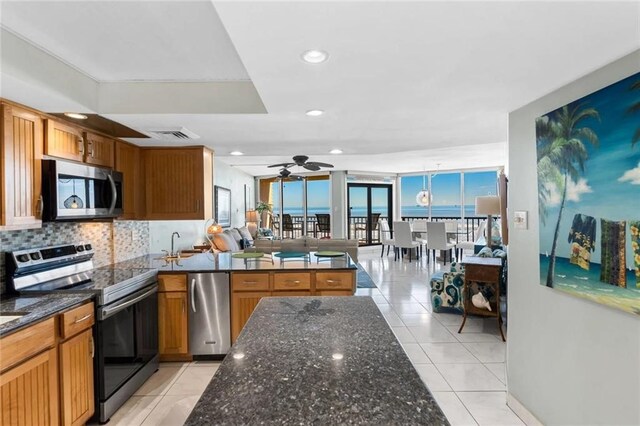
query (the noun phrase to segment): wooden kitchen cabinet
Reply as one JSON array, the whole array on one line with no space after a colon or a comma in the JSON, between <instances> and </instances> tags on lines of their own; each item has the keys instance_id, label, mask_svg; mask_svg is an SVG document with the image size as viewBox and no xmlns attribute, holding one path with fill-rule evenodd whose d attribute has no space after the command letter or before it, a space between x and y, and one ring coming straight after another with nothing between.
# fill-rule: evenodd
<instances>
[{"instance_id":1,"label":"wooden kitchen cabinet","mask_svg":"<svg viewBox=\"0 0 640 426\"><path fill-rule=\"evenodd\" d=\"M158 299L159 333L159 353L161 361L179 361L190 360L191 356L189 352L188 329L188 307L189 309L187 286L186 282L187 278L186 274L170 275L158 275L159 287Z\"/></svg>"},{"instance_id":2,"label":"wooden kitchen cabinet","mask_svg":"<svg viewBox=\"0 0 640 426\"><path fill-rule=\"evenodd\" d=\"M89 329L60 344L61 394L61 417L63 425L83 425L95 412L93 370L93 358L95 351L92 330Z\"/></svg>"},{"instance_id":3,"label":"wooden kitchen cabinet","mask_svg":"<svg viewBox=\"0 0 640 426\"><path fill-rule=\"evenodd\" d=\"M51 348L0 374L0 407L1 425L59 425L58 372L57 348Z\"/></svg>"},{"instance_id":4,"label":"wooden kitchen cabinet","mask_svg":"<svg viewBox=\"0 0 640 426\"><path fill-rule=\"evenodd\" d=\"M82 131L78 128L61 123L51 119L46 119L45 124L46 128L44 148L44 154L50 156L57 157L80 162L84 161L85 151L85 143Z\"/></svg>"},{"instance_id":5,"label":"wooden kitchen cabinet","mask_svg":"<svg viewBox=\"0 0 640 426\"><path fill-rule=\"evenodd\" d=\"M116 141L114 153L115 157L114 165L115 169L123 174L123 214L119 217L122 219L141 219L144 215L144 187L143 180L144 174L142 168L142 158L141 149L134 145L120 141Z\"/></svg>"},{"instance_id":6,"label":"wooden kitchen cabinet","mask_svg":"<svg viewBox=\"0 0 640 426\"><path fill-rule=\"evenodd\" d=\"M151 148L143 149L146 197L146 219L159 220L207 219L213 217L213 152L203 147L190 147L186 148Z\"/></svg>"},{"instance_id":7,"label":"wooden kitchen cabinet","mask_svg":"<svg viewBox=\"0 0 640 426\"><path fill-rule=\"evenodd\" d=\"M84 163L110 168L114 168L114 140L107 137L102 136L87 132L84 133L85 149Z\"/></svg>"},{"instance_id":8,"label":"wooden kitchen cabinet","mask_svg":"<svg viewBox=\"0 0 640 426\"><path fill-rule=\"evenodd\" d=\"M0 230L23 229L40 227L43 203L41 191L41 164L44 140L43 121L37 114L13 105L2 103L2 126L0 148L0 170L2 174L0 189Z\"/></svg>"},{"instance_id":9,"label":"wooden kitchen cabinet","mask_svg":"<svg viewBox=\"0 0 640 426\"><path fill-rule=\"evenodd\" d=\"M83 425L95 412L94 402L93 361L94 347L93 339L94 309L93 303L87 303L37 323L0 339L0 350L2 354L0 361L0 425Z\"/></svg>"},{"instance_id":10,"label":"wooden kitchen cabinet","mask_svg":"<svg viewBox=\"0 0 640 426\"><path fill-rule=\"evenodd\" d=\"M261 298L271 296L271 292L232 292L231 321L231 339L233 343L236 340Z\"/></svg>"}]
</instances>

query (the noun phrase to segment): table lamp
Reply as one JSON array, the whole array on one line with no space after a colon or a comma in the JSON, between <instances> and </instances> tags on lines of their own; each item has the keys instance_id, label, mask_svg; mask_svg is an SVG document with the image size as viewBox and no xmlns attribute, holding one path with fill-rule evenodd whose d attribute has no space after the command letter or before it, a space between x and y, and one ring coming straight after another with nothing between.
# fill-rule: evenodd
<instances>
[{"instance_id":1,"label":"table lamp","mask_svg":"<svg viewBox=\"0 0 640 426\"><path fill-rule=\"evenodd\" d=\"M258 212L255 210L249 210L245 212L245 217L246 225L248 230L252 236L255 236L257 233L259 218Z\"/></svg>"},{"instance_id":2,"label":"table lamp","mask_svg":"<svg viewBox=\"0 0 640 426\"><path fill-rule=\"evenodd\" d=\"M491 248L492 242L492 215L500 215L500 200L498 196L482 196L475 198L475 213L479 215L487 215L487 246Z\"/></svg>"},{"instance_id":3,"label":"table lamp","mask_svg":"<svg viewBox=\"0 0 640 426\"><path fill-rule=\"evenodd\" d=\"M215 234L223 232L222 226L218 224L214 219L210 219L205 222L205 235L210 244L210 247L213 248L214 246L213 237Z\"/></svg>"}]
</instances>

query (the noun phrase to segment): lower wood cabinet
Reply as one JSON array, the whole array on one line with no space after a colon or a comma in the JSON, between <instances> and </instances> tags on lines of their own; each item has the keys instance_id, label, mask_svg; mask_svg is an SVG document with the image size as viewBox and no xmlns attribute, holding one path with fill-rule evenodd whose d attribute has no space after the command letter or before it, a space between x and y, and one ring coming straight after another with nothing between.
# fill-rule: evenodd
<instances>
[{"instance_id":1,"label":"lower wood cabinet","mask_svg":"<svg viewBox=\"0 0 640 426\"><path fill-rule=\"evenodd\" d=\"M0 379L1 425L59 425L58 371L57 348L52 348L30 359L7 371L0 374Z\"/></svg>"},{"instance_id":2,"label":"lower wood cabinet","mask_svg":"<svg viewBox=\"0 0 640 426\"><path fill-rule=\"evenodd\" d=\"M177 361L188 360L192 357L189 352L188 310L189 306L186 278L186 274L174 274L172 275L158 275L159 287L158 299L159 333L159 352L161 361Z\"/></svg>"},{"instance_id":3,"label":"lower wood cabinet","mask_svg":"<svg viewBox=\"0 0 640 426\"><path fill-rule=\"evenodd\" d=\"M231 299L232 306L231 307L231 338L233 343L236 340L242 329L254 310L261 298L271 296L271 292L233 292Z\"/></svg>"},{"instance_id":4,"label":"lower wood cabinet","mask_svg":"<svg viewBox=\"0 0 640 426\"><path fill-rule=\"evenodd\" d=\"M83 425L93 414L95 409L94 402L93 357L95 352L92 331L89 329L60 344L61 392L62 409L62 425Z\"/></svg>"},{"instance_id":5,"label":"lower wood cabinet","mask_svg":"<svg viewBox=\"0 0 640 426\"><path fill-rule=\"evenodd\" d=\"M94 346L93 338L94 310L94 303L89 303L68 311L56 317L47 319L0 339L0 350L2 354L0 361L0 425L63 425L68 426L83 425L95 412L94 399L93 364ZM55 324L60 325L58 331Z\"/></svg>"}]
</instances>

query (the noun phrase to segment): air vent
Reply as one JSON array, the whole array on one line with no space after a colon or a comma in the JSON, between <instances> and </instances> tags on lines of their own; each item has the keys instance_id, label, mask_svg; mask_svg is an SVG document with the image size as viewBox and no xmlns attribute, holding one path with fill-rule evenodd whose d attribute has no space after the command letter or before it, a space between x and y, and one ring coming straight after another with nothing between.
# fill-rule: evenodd
<instances>
[{"instance_id":1,"label":"air vent","mask_svg":"<svg viewBox=\"0 0 640 426\"><path fill-rule=\"evenodd\" d=\"M200 136L190 131L183 127L179 127L177 128L168 128L148 130L144 132L150 137L156 139L168 141L186 140L195 139L199 139Z\"/></svg>"}]
</instances>

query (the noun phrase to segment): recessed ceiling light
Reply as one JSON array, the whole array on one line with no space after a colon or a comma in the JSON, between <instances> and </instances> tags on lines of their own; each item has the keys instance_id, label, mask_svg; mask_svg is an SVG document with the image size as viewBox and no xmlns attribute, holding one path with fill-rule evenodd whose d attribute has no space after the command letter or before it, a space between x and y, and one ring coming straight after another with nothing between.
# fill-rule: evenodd
<instances>
[{"instance_id":1,"label":"recessed ceiling light","mask_svg":"<svg viewBox=\"0 0 640 426\"><path fill-rule=\"evenodd\" d=\"M330 154L341 154L344 152L340 149L332 149L330 152Z\"/></svg>"},{"instance_id":2,"label":"recessed ceiling light","mask_svg":"<svg viewBox=\"0 0 640 426\"><path fill-rule=\"evenodd\" d=\"M302 53L301 57L304 61L308 63L315 64L321 63L327 60L329 55L326 51L318 50L312 49L314 50L308 50Z\"/></svg>"},{"instance_id":3,"label":"recessed ceiling light","mask_svg":"<svg viewBox=\"0 0 640 426\"><path fill-rule=\"evenodd\" d=\"M235 156L239 156L244 155L243 152L237 151L234 151L230 152L230 155Z\"/></svg>"},{"instance_id":4,"label":"recessed ceiling light","mask_svg":"<svg viewBox=\"0 0 640 426\"><path fill-rule=\"evenodd\" d=\"M70 118L77 119L81 119L83 120L88 118L87 115L81 114L79 113L65 112L64 115Z\"/></svg>"},{"instance_id":5,"label":"recessed ceiling light","mask_svg":"<svg viewBox=\"0 0 640 426\"><path fill-rule=\"evenodd\" d=\"M306 115L309 116L315 117L320 116L324 114L324 111L322 110L310 110L306 112Z\"/></svg>"}]
</instances>

